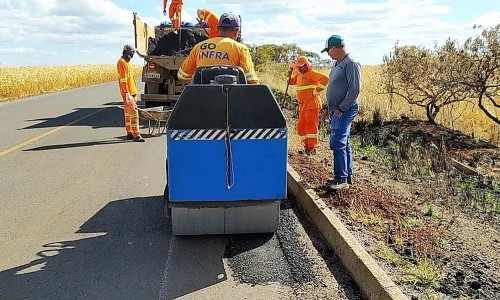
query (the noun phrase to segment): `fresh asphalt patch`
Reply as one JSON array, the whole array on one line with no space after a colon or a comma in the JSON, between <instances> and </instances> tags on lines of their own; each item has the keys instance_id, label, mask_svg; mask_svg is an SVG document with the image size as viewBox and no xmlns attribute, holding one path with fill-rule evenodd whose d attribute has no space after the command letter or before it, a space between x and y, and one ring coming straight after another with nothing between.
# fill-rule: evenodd
<instances>
[{"instance_id":1,"label":"fresh asphalt patch","mask_svg":"<svg viewBox=\"0 0 500 300\"><path fill-rule=\"evenodd\" d=\"M306 283L316 281L314 266L305 250L305 245L301 240L300 234L297 232L298 220L288 203L289 200L284 200L281 206L279 227L276 234L260 234L238 235L228 236L225 251L225 255L234 274L234 276L239 282L254 285L264 284L272 282L290 286L299 283Z\"/></svg>"},{"instance_id":2,"label":"fresh asphalt patch","mask_svg":"<svg viewBox=\"0 0 500 300\"><path fill-rule=\"evenodd\" d=\"M235 235L227 236L226 243L225 254L235 278L241 283L253 285L267 284L272 282L290 286L297 284L319 282L322 278L318 278L315 269L317 268L306 250L307 245L302 240L305 238L299 233L297 229L300 225L300 223L290 206L290 199L282 202L280 213L280 221L278 231L274 234L255 234Z\"/></svg>"}]
</instances>

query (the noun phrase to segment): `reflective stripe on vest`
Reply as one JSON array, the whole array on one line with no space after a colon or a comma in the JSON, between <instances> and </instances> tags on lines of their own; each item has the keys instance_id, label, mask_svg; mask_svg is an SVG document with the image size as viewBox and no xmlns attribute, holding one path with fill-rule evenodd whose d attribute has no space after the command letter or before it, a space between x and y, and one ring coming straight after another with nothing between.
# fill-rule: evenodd
<instances>
[{"instance_id":1,"label":"reflective stripe on vest","mask_svg":"<svg viewBox=\"0 0 500 300\"><path fill-rule=\"evenodd\" d=\"M297 86L296 89L297 91L309 89L314 89L318 86L314 85L306 85L302 86Z\"/></svg>"},{"instance_id":2,"label":"reflective stripe on vest","mask_svg":"<svg viewBox=\"0 0 500 300\"><path fill-rule=\"evenodd\" d=\"M253 79L253 81L258 79L256 74L254 73L246 73L245 76L247 80L248 81L252 81Z\"/></svg>"},{"instance_id":3,"label":"reflective stripe on vest","mask_svg":"<svg viewBox=\"0 0 500 300\"><path fill-rule=\"evenodd\" d=\"M182 69L179 69L178 72L178 77L182 79L188 79L192 77L188 75L190 74L185 73Z\"/></svg>"}]
</instances>

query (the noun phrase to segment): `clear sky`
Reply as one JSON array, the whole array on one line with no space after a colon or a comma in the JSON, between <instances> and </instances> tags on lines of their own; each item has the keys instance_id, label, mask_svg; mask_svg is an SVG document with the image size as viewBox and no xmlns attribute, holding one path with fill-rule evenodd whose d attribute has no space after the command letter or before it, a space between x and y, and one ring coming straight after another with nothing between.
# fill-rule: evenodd
<instances>
[{"instance_id":1,"label":"clear sky","mask_svg":"<svg viewBox=\"0 0 500 300\"><path fill-rule=\"evenodd\" d=\"M363 64L381 64L383 55L390 52L397 40L400 45L420 45L430 48L435 44L441 44L449 37L462 41L481 32L472 28L474 24L489 27L500 23L500 0L303 0L299 1L293 0L184 0L183 21L194 22L197 8L206 8L219 15L231 11L242 16L242 36L246 43L259 45L269 43L277 44L294 43L304 50L319 53L324 46L325 41L331 34L338 34L344 37L348 51ZM0 66L99 64L114 64L120 55L123 44L134 44L132 12L136 12L152 27L167 19L162 15L162 0L0 0ZM133 63L142 64L141 60L135 57ZM327 59L327 55L323 53L320 57Z\"/></svg>"}]
</instances>

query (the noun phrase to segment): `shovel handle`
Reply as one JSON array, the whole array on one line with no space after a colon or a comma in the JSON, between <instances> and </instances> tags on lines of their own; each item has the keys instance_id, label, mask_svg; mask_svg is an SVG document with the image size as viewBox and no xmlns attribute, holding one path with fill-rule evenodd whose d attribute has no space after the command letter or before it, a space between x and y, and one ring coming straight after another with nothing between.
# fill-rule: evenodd
<instances>
[{"instance_id":1,"label":"shovel handle","mask_svg":"<svg viewBox=\"0 0 500 300\"><path fill-rule=\"evenodd\" d=\"M289 72L290 70L290 75L288 77L287 84L285 92L286 95L288 95L288 89L290 84L290 80L292 75L293 69L293 67L290 67Z\"/></svg>"},{"instance_id":2,"label":"shovel handle","mask_svg":"<svg viewBox=\"0 0 500 300\"><path fill-rule=\"evenodd\" d=\"M202 20L198 18L195 19L197 20L199 25L201 26L202 24ZM205 32L207 35L208 37L209 34L205 27L201 27Z\"/></svg>"}]
</instances>

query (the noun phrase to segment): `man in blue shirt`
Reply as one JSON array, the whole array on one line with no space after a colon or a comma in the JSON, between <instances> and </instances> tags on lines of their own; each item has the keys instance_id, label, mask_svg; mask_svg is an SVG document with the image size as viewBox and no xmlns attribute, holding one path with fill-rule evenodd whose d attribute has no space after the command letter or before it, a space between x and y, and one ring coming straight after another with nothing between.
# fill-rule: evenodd
<instances>
[{"instance_id":1,"label":"man in blue shirt","mask_svg":"<svg viewBox=\"0 0 500 300\"><path fill-rule=\"evenodd\" d=\"M327 188L333 190L348 188L352 181L353 166L352 163L352 153L350 143L350 134L351 124L359 109L358 99L361 85L361 68L359 63L355 60L346 52L343 38L338 35L333 35L326 40L325 48L320 52L326 52L335 62L330 72L326 96L331 124L330 148L333 152L333 169L334 177L327 184Z\"/></svg>"}]
</instances>

